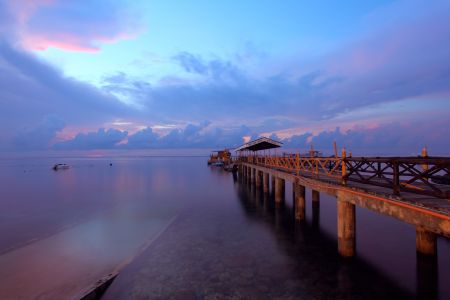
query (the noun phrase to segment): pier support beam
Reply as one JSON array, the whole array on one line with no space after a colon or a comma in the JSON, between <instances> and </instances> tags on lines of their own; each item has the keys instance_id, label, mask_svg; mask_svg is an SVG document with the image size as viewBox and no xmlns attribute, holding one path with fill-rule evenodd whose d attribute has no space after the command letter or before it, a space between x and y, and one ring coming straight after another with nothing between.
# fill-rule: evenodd
<instances>
[{"instance_id":1,"label":"pier support beam","mask_svg":"<svg viewBox=\"0 0 450 300\"><path fill-rule=\"evenodd\" d=\"M416 230L416 249L418 253L429 256L436 256L437 252L437 247L436 234L429 231L417 225Z\"/></svg>"},{"instance_id":2,"label":"pier support beam","mask_svg":"<svg viewBox=\"0 0 450 300\"><path fill-rule=\"evenodd\" d=\"M276 177L275 182L275 201L276 203L280 203L283 202L285 194L285 180L281 178Z\"/></svg>"},{"instance_id":3,"label":"pier support beam","mask_svg":"<svg viewBox=\"0 0 450 300\"><path fill-rule=\"evenodd\" d=\"M247 183L251 183L251 174L252 176L251 171L251 167L247 166Z\"/></svg>"},{"instance_id":4,"label":"pier support beam","mask_svg":"<svg viewBox=\"0 0 450 300\"><path fill-rule=\"evenodd\" d=\"M297 184L295 184L294 191L295 196L294 201L294 206L295 220L298 221L303 221L305 218L306 212L305 187L301 185Z\"/></svg>"},{"instance_id":5,"label":"pier support beam","mask_svg":"<svg viewBox=\"0 0 450 300\"><path fill-rule=\"evenodd\" d=\"M269 185L269 173L263 173L263 189L264 193L268 193L267 194L270 192Z\"/></svg>"},{"instance_id":6,"label":"pier support beam","mask_svg":"<svg viewBox=\"0 0 450 300\"><path fill-rule=\"evenodd\" d=\"M355 236L356 238L356 226L355 209L355 205L347 201L346 200L344 195L339 194L337 200L337 209L338 213L337 220L338 242L338 252L341 256L346 257L352 257L355 255L356 243Z\"/></svg>"},{"instance_id":7,"label":"pier support beam","mask_svg":"<svg viewBox=\"0 0 450 300\"><path fill-rule=\"evenodd\" d=\"M246 167L245 176L245 183L247 183L247 185L250 181L250 169L247 165Z\"/></svg>"},{"instance_id":8,"label":"pier support beam","mask_svg":"<svg viewBox=\"0 0 450 300\"><path fill-rule=\"evenodd\" d=\"M256 187L259 188L261 187L262 181L262 172L258 170L256 170Z\"/></svg>"},{"instance_id":9,"label":"pier support beam","mask_svg":"<svg viewBox=\"0 0 450 300\"><path fill-rule=\"evenodd\" d=\"M256 180L256 172L257 172L255 168L251 168L251 184L255 184Z\"/></svg>"},{"instance_id":10,"label":"pier support beam","mask_svg":"<svg viewBox=\"0 0 450 300\"><path fill-rule=\"evenodd\" d=\"M275 187L276 177L273 175L271 175L271 190L274 195L275 193Z\"/></svg>"},{"instance_id":11,"label":"pier support beam","mask_svg":"<svg viewBox=\"0 0 450 300\"><path fill-rule=\"evenodd\" d=\"M318 228L319 224L320 214L320 192L315 190L312 190L312 224L314 228Z\"/></svg>"},{"instance_id":12,"label":"pier support beam","mask_svg":"<svg viewBox=\"0 0 450 300\"><path fill-rule=\"evenodd\" d=\"M312 190L312 200L313 204L315 201L317 204L317 206L320 202L320 192L315 190Z\"/></svg>"}]
</instances>

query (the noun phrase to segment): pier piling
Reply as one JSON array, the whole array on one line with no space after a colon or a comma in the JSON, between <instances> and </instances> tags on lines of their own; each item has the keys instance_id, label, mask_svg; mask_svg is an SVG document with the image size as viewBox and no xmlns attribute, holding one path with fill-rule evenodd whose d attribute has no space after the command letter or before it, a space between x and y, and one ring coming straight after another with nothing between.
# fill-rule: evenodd
<instances>
[{"instance_id":1,"label":"pier piling","mask_svg":"<svg viewBox=\"0 0 450 300\"><path fill-rule=\"evenodd\" d=\"M284 201L285 189L285 180L281 178L277 177L275 180L275 201L276 203L280 203Z\"/></svg>"},{"instance_id":2,"label":"pier piling","mask_svg":"<svg viewBox=\"0 0 450 300\"><path fill-rule=\"evenodd\" d=\"M255 183L256 181L256 187L259 188L261 187L262 179L262 172L258 170L256 170L256 178Z\"/></svg>"},{"instance_id":3,"label":"pier piling","mask_svg":"<svg viewBox=\"0 0 450 300\"><path fill-rule=\"evenodd\" d=\"M270 177L269 173L263 173L263 189L264 193L268 193L270 192L269 185L269 175Z\"/></svg>"},{"instance_id":4,"label":"pier piling","mask_svg":"<svg viewBox=\"0 0 450 300\"><path fill-rule=\"evenodd\" d=\"M306 210L305 191L305 187L299 184L295 184L295 192L294 209L295 217L296 221L303 221L305 218Z\"/></svg>"},{"instance_id":5,"label":"pier piling","mask_svg":"<svg viewBox=\"0 0 450 300\"><path fill-rule=\"evenodd\" d=\"M338 212L337 220L338 242L338 252L341 256L346 257L351 257L355 255L356 243L355 239L356 233L355 235L356 230L355 205L347 201L343 195L338 195L337 202L337 214Z\"/></svg>"},{"instance_id":6,"label":"pier piling","mask_svg":"<svg viewBox=\"0 0 450 300\"><path fill-rule=\"evenodd\" d=\"M436 234L425 229L423 227L417 226L416 229L416 248L418 253L429 256L436 256L437 252L437 249Z\"/></svg>"},{"instance_id":7,"label":"pier piling","mask_svg":"<svg viewBox=\"0 0 450 300\"><path fill-rule=\"evenodd\" d=\"M319 226L320 210L320 192L316 190L312 190L312 223L314 228L316 228Z\"/></svg>"}]
</instances>

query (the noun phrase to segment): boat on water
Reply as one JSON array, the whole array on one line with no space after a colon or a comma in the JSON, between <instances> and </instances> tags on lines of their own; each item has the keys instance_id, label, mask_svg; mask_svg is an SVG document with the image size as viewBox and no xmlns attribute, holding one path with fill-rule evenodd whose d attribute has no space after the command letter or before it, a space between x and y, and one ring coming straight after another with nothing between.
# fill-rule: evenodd
<instances>
[{"instance_id":1,"label":"boat on water","mask_svg":"<svg viewBox=\"0 0 450 300\"><path fill-rule=\"evenodd\" d=\"M208 165L217 166L222 166L227 165L231 163L231 152L227 149L223 149L225 150L213 151L212 152L208 160Z\"/></svg>"},{"instance_id":2,"label":"boat on water","mask_svg":"<svg viewBox=\"0 0 450 300\"><path fill-rule=\"evenodd\" d=\"M67 164L55 164L52 169L55 171L67 169L68 169L71 167Z\"/></svg>"}]
</instances>

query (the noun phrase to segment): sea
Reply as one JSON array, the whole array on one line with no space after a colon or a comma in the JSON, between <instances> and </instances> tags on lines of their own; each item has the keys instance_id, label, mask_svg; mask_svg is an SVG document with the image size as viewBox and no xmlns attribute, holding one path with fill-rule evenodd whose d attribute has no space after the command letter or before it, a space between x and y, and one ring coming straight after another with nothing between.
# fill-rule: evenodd
<instances>
[{"instance_id":1,"label":"sea","mask_svg":"<svg viewBox=\"0 0 450 300\"><path fill-rule=\"evenodd\" d=\"M344 260L337 253L336 198L321 193L320 206L312 208L311 190L307 189L306 222L294 222L292 188L287 182L284 205L274 206L273 197L245 183L238 177L217 167L207 165L208 151L200 149L178 150L130 151L93 151L34 153L10 153L0 157L0 299L80 299L111 274L118 274L101 299L404 299L450 299L450 240L439 236L437 264L417 256L415 245L415 228L411 225L360 207L356 207L356 257ZM51 168L58 163L68 164L71 168L55 171Z\"/></svg>"}]
</instances>

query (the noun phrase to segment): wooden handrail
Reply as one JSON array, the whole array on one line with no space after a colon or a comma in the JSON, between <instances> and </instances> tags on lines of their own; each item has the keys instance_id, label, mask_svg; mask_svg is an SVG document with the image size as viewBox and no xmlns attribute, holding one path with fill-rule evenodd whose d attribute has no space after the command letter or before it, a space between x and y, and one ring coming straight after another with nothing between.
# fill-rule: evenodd
<instances>
[{"instance_id":1,"label":"wooden handrail","mask_svg":"<svg viewBox=\"0 0 450 300\"><path fill-rule=\"evenodd\" d=\"M239 161L241 161L276 169L295 174L299 176L313 176L319 179L324 179L328 178L337 180L340 184L345 185L350 181L357 182L369 185L385 187L392 189L393 193L398 195L402 191L420 194L424 194L440 198L450 199L450 158L446 157L346 157L345 148L342 152L342 157L304 157L299 155L277 156L243 156L239 157Z\"/></svg>"}]
</instances>

